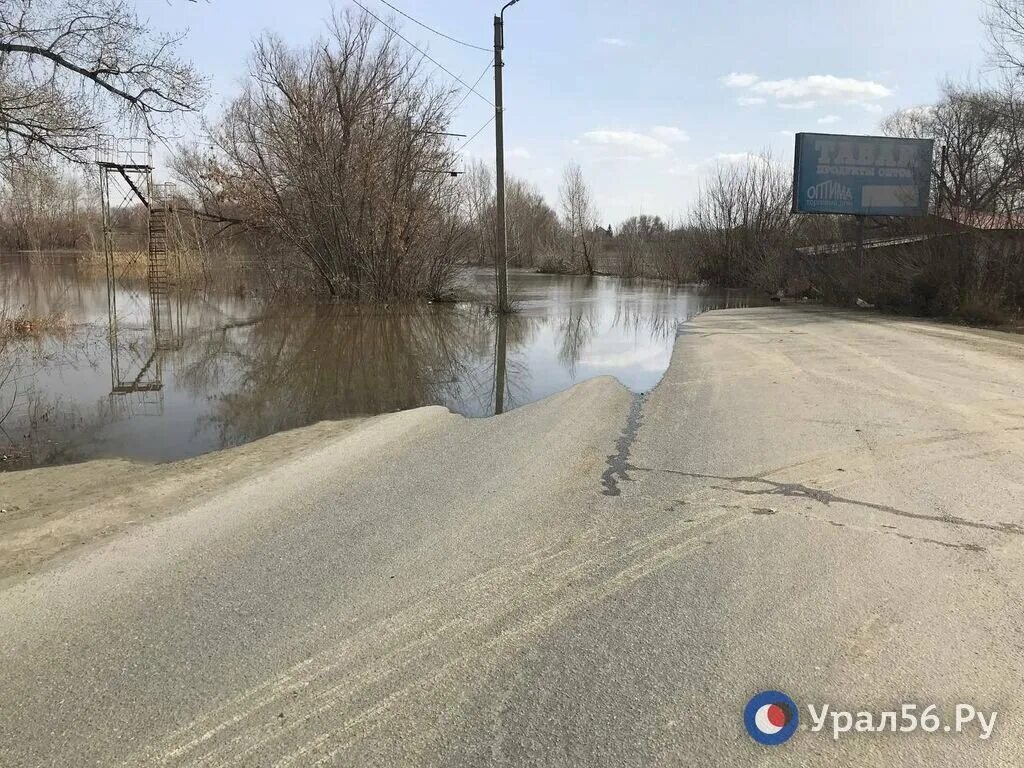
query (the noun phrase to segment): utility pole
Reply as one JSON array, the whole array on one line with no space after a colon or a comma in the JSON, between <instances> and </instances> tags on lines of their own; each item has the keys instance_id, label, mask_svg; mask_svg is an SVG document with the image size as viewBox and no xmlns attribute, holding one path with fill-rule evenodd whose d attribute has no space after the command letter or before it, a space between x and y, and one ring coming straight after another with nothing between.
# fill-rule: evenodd
<instances>
[{"instance_id":1,"label":"utility pole","mask_svg":"<svg viewBox=\"0 0 1024 768\"><path fill-rule=\"evenodd\" d=\"M510 0L501 10L500 14L494 17L494 52L496 159L496 250L495 254L497 287L497 313L507 313L510 309L508 297L507 253L506 205L505 196L503 104L503 58L502 54L504 45L503 16L505 11L520 0Z\"/></svg>"}]
</instances>

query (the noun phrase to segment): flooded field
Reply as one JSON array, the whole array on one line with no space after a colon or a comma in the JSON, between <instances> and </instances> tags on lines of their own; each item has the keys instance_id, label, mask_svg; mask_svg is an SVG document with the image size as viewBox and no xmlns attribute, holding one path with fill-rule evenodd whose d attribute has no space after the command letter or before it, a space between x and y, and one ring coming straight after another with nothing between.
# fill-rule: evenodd
<instances>
[{"instance_id":1,"label":"flooded field","mask_svg":"<svg viewBox=\"0 0 1024 768\"><path fill-rule=\"evenodd\" d=\"M243 287L172 294L167 304L154 311L145 284L119 288L112 308L104 276L84 272L70 259L0 256L0 314L35 319L39 327L18 327L0 357L0 469L18 469L111 456L162 462L189 457L317 422L438 404L470 417L488 416L532 402L590 378L610 373L637 393L654 388L668 366L678 324L707 309L748 305L747 299L659 283L512 272L510 290L519 312L499 322L488 306L494 275L488 270L468 270L465 276L466 293L481 299L457 304L378 307L272 301L250 295Z\"/></svg>"}]
</instances>

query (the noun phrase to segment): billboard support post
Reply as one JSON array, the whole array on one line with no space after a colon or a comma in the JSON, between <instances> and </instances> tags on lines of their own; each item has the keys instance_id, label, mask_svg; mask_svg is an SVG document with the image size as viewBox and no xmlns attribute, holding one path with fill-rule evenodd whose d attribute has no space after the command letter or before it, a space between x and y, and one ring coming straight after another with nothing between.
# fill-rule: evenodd
<instances>
[{"instance_id":1,"label":"billboard support post","mask_svg":"<svg viewBox=\"0 0 1024 768\"><path fill-rule=\"evenodd\" d=\"M856 215L856 250L858 267L858 292L859 296L854 298L862 298L866 300L865 295L866 280L865 275L864 236L865 221L866 217L863 215Z\"/></svg>"}]
</instances>

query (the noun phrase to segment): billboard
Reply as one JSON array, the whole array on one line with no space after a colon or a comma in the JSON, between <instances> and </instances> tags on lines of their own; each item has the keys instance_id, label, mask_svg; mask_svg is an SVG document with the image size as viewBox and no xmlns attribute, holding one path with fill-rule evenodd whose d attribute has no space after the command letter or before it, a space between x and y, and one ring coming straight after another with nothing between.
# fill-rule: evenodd
<instances>
[{"instance_id":1,"label":"billboard","mask_svg":"<svg viewBox=\"0 0 1024 768\"><path fill-rule=\"evenodd\" d=\"M933 151L933 140L806 133L797 133L796 138L793 207L793 213L840 214L907 217L927 215L929 198Z\"/></svg>"}]
</instances>

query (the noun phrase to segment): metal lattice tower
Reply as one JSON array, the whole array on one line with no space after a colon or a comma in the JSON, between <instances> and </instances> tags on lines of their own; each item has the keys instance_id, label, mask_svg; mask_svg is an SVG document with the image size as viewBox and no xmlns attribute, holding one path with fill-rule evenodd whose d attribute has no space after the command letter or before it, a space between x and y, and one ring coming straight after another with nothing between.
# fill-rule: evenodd
<instances>
[{"instance_id":1,"label":"metal lattice tower","mask_svg":"<svg viewBox=\"0 0 1024 768\"><path fill-rule=\"evenodd\" d=\"M175 332L175 320L181 320L174 307L169 259L168 229L173 195L165 185L154 185L151 146L149 140L136 138L121 139L105 136L98 140L96 159L100 175L104 251L106 268L111 361L111 395L139 394L144 398L157 393L160 404L144 402L142 406L162 405L162 351L180 347L180 334ZM145 244L138 242L138 232L132 233L126 223L141 210L145 211ZM146 258L146 292L141 292L133 273L142 257ZM135 248L119 252L120 242L134 238Z\"/></svg>"}]
</instances>

